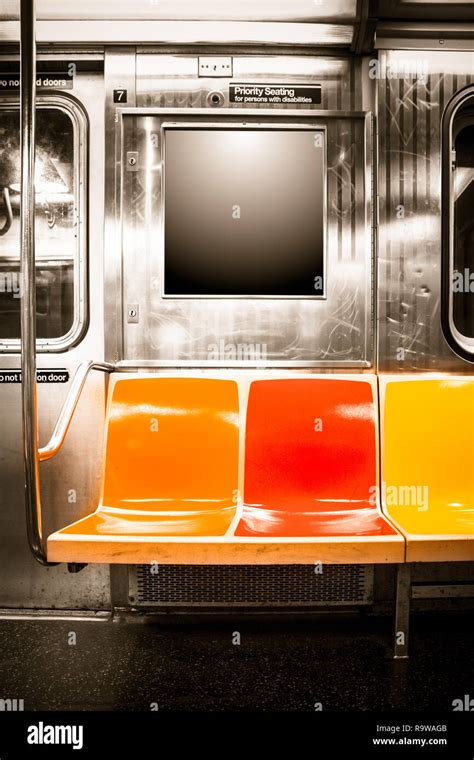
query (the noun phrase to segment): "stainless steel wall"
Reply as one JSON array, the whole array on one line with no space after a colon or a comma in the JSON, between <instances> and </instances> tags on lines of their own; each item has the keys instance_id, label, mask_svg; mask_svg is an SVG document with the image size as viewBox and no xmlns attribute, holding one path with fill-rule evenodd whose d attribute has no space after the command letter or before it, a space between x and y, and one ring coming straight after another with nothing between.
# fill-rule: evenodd
<instances>
[{"instance_id":1,"label":"stainless steel wall","mask_svg":"<svg viewBox=\"0 0 474 760\"><path fill-rule=\"evenodd\" d=\"M446 343L442 333L440 316L441 268L441 193L440 126L444 106L455 93L474 81L474 58L472 53L449 51L388 51L380 51L378 62L372 64L371 71L378 83L378 130L379 134L378 187L380 203L378 257L378 310L379 314L378 347L378 366L380 371L435 371L472 372L472 365L456 356Z\"/></svg>"},{"instance_id":2,"label":"stainless steel wall","mask_svg":"<svg viewBox=\"0 0 474 760\"><path fill-rule=\"evenodd\" d=\"M233 77L215 78L198 76L198 54L168 55L138 52L136 59L136 105L141 112L128 114L128 105L118 117L117 159L120 163L116 177L121 186L115 195L120 201L114 249L118 256L117 238L122 236L122 267L116 262L116 298L111 291L107 307L110 323L118 305L124 317L107 357L133 362L143 361L162 366L210 366L210 347L225 347L216 363L231 367L246 364L300 366L307 364L322 367L368 367L373 363L372 322L372 119L363 113L361 62L348 57L300 57L277 55L233 55ZM162 123L185 119L195 124L248 123L321 125L327 129L327 296L326 300L244 299L166 299L161 296L163 257L161 195L161 143L149 150L150 135L159 135ZM301 110L289 105L253 105L245 108L229 100L229 82L318 83L322 88L321 103ZM127 171L126 156L129 150L137 151L138 165L133 172ZM128 306L138 307L139 319L130 323L127 319ZM222 108L213 107L208 96L218 90Z\"/></svg>"}]
</instances>

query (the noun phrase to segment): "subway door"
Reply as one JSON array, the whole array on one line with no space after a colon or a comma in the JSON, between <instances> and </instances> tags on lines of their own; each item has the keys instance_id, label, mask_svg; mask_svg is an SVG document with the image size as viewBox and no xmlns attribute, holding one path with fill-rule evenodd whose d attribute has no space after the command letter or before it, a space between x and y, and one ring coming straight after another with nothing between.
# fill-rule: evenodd
<instances>
[{"instance_id":1,"label":"subway door","mask_svg":"<svg viewBox=\"0 0 474 760\"><path fill-rule=\"evenodd\" d=\"M104 358L103 284L104 106L103 72L91 70L91 62L55 62L51 76L39 58L38 73L44 79L37 95L36 142L36 238L38 403L40 446L48 441L78 365L84 360ZM19 260L19 147L20 141L18 92L0 96L0 295L0 407L2 411L0 455L0 608L100 609L108 606L108 567L91 565L78 574L70 574L64 565L46 568L34 561L27 544L22 447L19 338L20 313ZM104 377L90 374L62 451L53 459L40 465L43 536L95 510L99 497L104 419ZM101 61L92 67L102 68Z\"/></svg>"}]
</instances>

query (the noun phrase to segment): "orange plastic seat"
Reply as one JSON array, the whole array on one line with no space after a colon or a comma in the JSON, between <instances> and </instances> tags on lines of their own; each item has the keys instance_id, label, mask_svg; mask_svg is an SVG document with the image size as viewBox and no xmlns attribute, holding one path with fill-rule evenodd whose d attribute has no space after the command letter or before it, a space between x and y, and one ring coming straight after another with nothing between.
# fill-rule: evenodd
<instances>
[{"instance_id":1,"label":"orange plastic seat","mask_svg":"<svg viewBox=\"0 0 474 760\"><path fill-rule=\"evenodd\" d=\"M111 382L107 415L106 450L102 497L96 512L51 535L48 540L48 558L53 561L89 562L98 561L113 561L117 555L140 557L145 547L158 537L221 536L228 530L236 511L238 479L239 425L238 387L234 381L204 378L137 377L121 379L119 374Z\"/></svg>"},{"instance_id":2,"label":"orange plastic seat","mask_svg":"<svg viewBox=\"0 0 474 760\"><path fill-rule=\"evenodd\" d=\"M381 377L383 476L382 498L384 510L400 528L407 540L407 561L451 561L474 560L474 379L469 377L440 377L427 379L418 377L403 378Z\"/></svg>"},{"instance_id":3,"label":"orange plastic seat","mask_svg":"<svg viewBox=\"0 0 474 760\"><path fill-rule=\"evenodd\" d=\"M247 414L244 495L243 513L235 535L273 538L310 537L315 541L338 543L339 554L351 561L370 562L399 562L404 560L404 542L399 534L380 512L377 481L377 440L375 402L376 385L373 378L362 379L316 378L301 377L293 379L260 380L251 383Z\"/></svg>"}]
</instances>

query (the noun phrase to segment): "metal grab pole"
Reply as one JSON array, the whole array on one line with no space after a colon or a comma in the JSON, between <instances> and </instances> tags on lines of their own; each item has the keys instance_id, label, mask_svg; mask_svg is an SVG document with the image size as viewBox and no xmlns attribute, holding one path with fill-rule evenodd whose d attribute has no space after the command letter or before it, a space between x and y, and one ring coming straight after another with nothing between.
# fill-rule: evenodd
<instances>
[{"instance_id":1,"label":"metal grab pole","mask_svg":"<svg viewBox=\"0 0 474 760\"><path fill-rule=\"evenodd\" d=\"M39 479L38 428L36 386L36 293L35 258L35 189L34 185L35 143L36 44L35 39L35 0L20 0L20 71L21 159L21 256L21 345L23 449L25 476L26 521L29 546L36 560L44 565L48 565L42 539L40 486Z\"/></svg>"}]
</instances>

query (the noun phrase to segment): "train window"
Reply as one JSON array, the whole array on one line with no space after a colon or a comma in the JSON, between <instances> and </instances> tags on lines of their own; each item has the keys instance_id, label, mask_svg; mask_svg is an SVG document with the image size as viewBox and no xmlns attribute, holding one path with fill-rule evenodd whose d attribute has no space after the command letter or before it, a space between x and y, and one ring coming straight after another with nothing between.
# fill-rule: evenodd
<instances>
[{"instance_id":1,"label":"train window","mask_svg":"<svg viewBox=\"0 0 474 760\"><path fill-rule=\"evenodd\" d=\"M38 103L36 112L35 213L36 291L36 322L38 350L64 350L77 340L84 324L85 292L85 238L83 214L84 204L84 121L81 112L70 103L61 100L61 104ZM20 326L20 300L21 294L19 261L20 237L20 128L18 104L4 104L0 108L0 348L9 351L19 350Z\"/></svg>"},{"instance_id":2,"label":"train window","mask_svg":"<svg viewBox=\"0 0 474 760\"><path fill-rule=\"evenodd\" d=\"M164 297L324 297L325 149L325 132L320 129L205 128L167 127L165 131L164 192Z\"/></svg>"},{"instance_id":3,"label":"train window","mask_svg":"<svg viewBox=\"0 0 474 760\"><path fill-rule=\"evenodd\" d=\"M443 219L443 326L446 337L452 348L464 358L474 362L474 157L474 91L470 88L467 94L462 92L451 102L444 115Z\"/></svg>"}]
</instances>

